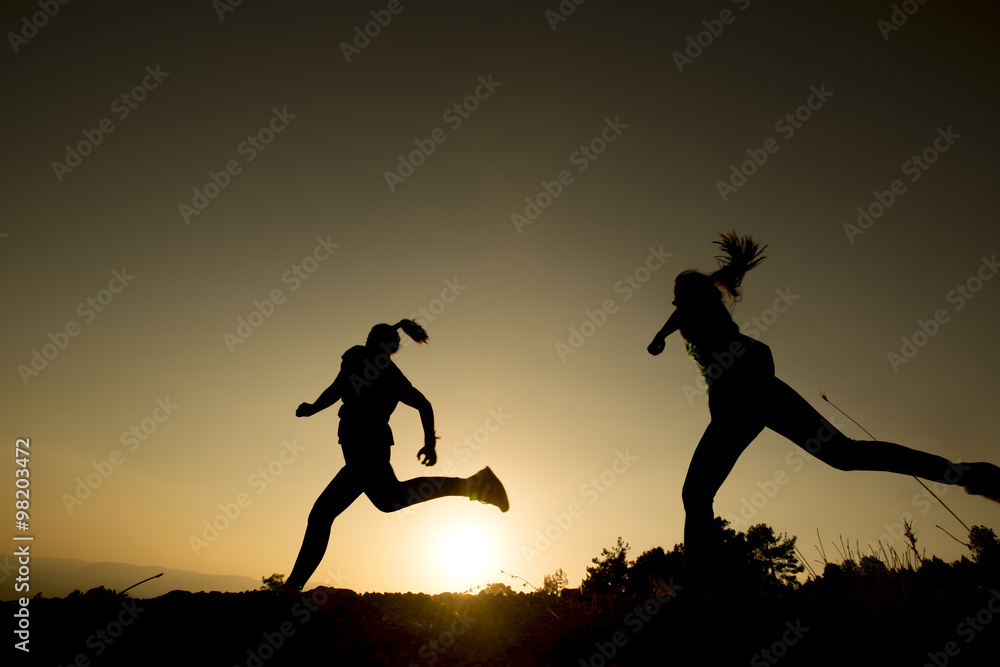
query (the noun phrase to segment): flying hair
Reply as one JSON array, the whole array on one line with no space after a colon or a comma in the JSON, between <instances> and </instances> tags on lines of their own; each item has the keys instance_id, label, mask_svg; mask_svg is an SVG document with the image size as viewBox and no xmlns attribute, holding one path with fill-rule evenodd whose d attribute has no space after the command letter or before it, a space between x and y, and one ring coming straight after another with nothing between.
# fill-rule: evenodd
<instances>
[{"instance_id":1,"label":"flying hair","mask_svg":"<svg viewBox=\"0 0 1000 667\"><path fill-rule=\"evenodd\" d=\"M429 337L424 328L411 319L404 319L394 325L394 329L402 329L409 337L418 343L426 343Z\"/></svg>"},{"instance_id":2,"label":"flying hair","mask_svg":"<svg viewBox=\"0 0 1000 667\"><path fill-rule=\"evenodd\" d=\"M743 297L740 293L740 287L746 272L758 266L766 257L763 253L767 246L762 246L749 235L739 237L734 230L726 233L720 233L721 239L712 243L720 247L724 254L716 257L721 267L712 274L713 280L727 291L734 302L738 301Z\"/></svg>"}]
</instances>

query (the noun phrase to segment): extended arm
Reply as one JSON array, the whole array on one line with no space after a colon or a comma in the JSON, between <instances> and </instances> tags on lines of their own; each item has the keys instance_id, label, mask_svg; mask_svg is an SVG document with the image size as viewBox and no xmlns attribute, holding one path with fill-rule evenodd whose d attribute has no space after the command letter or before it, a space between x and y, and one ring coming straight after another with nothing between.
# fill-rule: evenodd
<instances>
[{"instance_id":1,"label":"extended arm","mask_svg":"<svg viewBox=\"0 0 1000 667\"><path fill-rule=\"evenodd\" d=\"M319 397L314 403L303 403L298 406L296 413L296 417L307 417L329 407L338 401L342 396L342 386L341 375L339 374L335 380Z\"/></svg>"},{"instance_id":2,"label":"extended arm","mask_svg":"<svg viewBox=\"0 0 1000 667\"><path fill-rule=\"evenodd\" d=\"M410 386L399 399L402 403L418 410L424 433L424 446L417 454L418 460L423 456L422 464L430 466L435 465L437 457L435 449L437 437L435 433L433 409L430 403L420 391Z\"/></svg>"},{"instance_id":3,"label":"extended arm","mask_svg":"<svg viewBox=\"0 0 1000 667\"><path fill-rule=\"evenodd\" d=\"M670 334L679 329L680 321L679 310L675 309L662 328L657 333L647 349L650 354L657 355L662 352L665 346L665 340Z\"/></svg>"}]
</instances>

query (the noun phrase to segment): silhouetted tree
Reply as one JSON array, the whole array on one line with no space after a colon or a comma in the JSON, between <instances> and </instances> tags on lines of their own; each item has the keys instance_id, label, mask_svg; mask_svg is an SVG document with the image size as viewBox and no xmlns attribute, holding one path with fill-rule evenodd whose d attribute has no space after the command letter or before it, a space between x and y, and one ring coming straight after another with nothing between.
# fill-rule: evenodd
<instances>
[{"instance_id":1,"label":"silhouetted tree","mask_svg":"<svg viewBox=\"0 0 1000 667\"><path fill-rule=\"evenodd\" d=\"M858 565L858 569L861 576L874 576L885 577L889 571L886 565L882 560L874 556L866 555L861 558Z\"/></svg>"},{"instance_id":2,"label":"silhouetted tree","mask_svg":"<svg viewBox=\"0 0 1000 667\"><path fill-rule=\"evenodd\" d=\"M757 591L797 585L796 574L804 571L795 554L795 537L788 538L786 534L776 535L771 527L764 524L756 524L743 533L730 528L727 520L716 516L712 535L714 559L712 567L716 577L712 587L723 590Z\"/></svg>"},{"instance_id":3,"label":"silhouetted tree","mask_svg":"<svg viewBox=\"0 0 1000 667\"><path fill-rule=\"evenodd\" d=\"M992 529L979 525L974 525L969 534L969 544L972 554L974 562L988 567L1000 565L1000 542Z\"/></svg>"},{"instance_id":4,"label":"silhouetted tree","mask_svg":"<svg viewBox=\"0 0 1000 667\"><path fill-rule=\"evenodd\" d=\"M1000 542L992 529L979 525L974 525L969 534L969 544L974 563L982 569L982 573L991 585L995 585L1000 576Z\"/></svg>"},{"instance_id":5,"label":"silhouetted tree","mask_svg":"<svg viewBox=\"0 0 1000 667\"><path fill-rule=\"evenodd\" d=\"M284 579L285 575L275 573L267 577L262 577L262 585L259 590L265 591L278 592L284 584Z\"/></svg>"},{"instance_id":6,"label":"silhouetted tree","mask_svg":"<svg viewBox=\"0 0 1000 667\"><path fill-rule=\"evenodd\" d=\"M515 593L509 585L497 582L488 585L483 592L487 595L512 595Z\"/></svg>"},{"instance_id":7,"label":"silhouetted tree","mask_svg":"<svg viewBox=\"0 0 1000 667\"><path fill-rule=\"evenodd\" d=\"M762 523L751 526L747 531L746 540L752 556L763 568L764 583L772 583L778 586L790 586L794 587L798 585L796 575L804 571L804 567L799 563L795 551L796 536L790 537L785 534L776 535L770 526Z\"/></svg>"},{"instance_id":8,"label":"silhouetted tree","mask_svg":"<svg viewBox=\"0 0 1000 667\"><path fill-rule=\"evenodd\" d=\"M628 544L623 542L622 538L618 536L617 545L610 550L603 549L601 555L592 559L594 567L587 567L587 576L582 583L582 591L587 594L605 594L626 592L628 588L628 573L630 564L627 560Z\"/></svg>"},{"instance_id":9,"label":"silhouetted tree","mask_svg":"<svg viewBox=\"0 0 1000 667\"><path fill-rule=\"evenodd\" d=\"M714 587L723 590L751 590L763 579L763 566L753 555L744 533L736 531L729 527L729 521L716 516L712 538L715 559L712 564L714 572Z\"/></svg>"},{"instance_id":10,"label":"silhouetted tree","mask_svg":"<svg viewBox=\"0 0 1000 667\"><path fill-rule=\"evenodd\" d=\"M545 575L543 579L543 585L541 591L546 594L553 595L559 595L560 591L568 586L568 577L560 567L553 575Z\"/></svg>"},{"instance_id":11,"label":"silhouetted tree","mask_svg":"<svg viewBox=\"0 0 1000 667\"><path fill-rule=\"evenodd\" d=\"M762 523L751 526L745 534L730 528L727 520L716 517L712 536L714 557L711 566L715 577L710 587L722 591L756 591L798 587L797 575L805 570L798 560L795 549L796 537L784 533L778 534L769 526ZM602 594L626 592L639 595L648 594L660 580L668 582L672 580L683 585L687 566L684 544L677 544L668 552L661 547L656 547L643 553L632 563L627 560L628 545L619 537L616 546L611 549L603 549L601 555L592 559L594 565L587 568L587 576L581 584L583 594ZM857 565L851 560L844 564L857 570Z\"/></svg>"},{"instance_id":12,"label":"silhouetted tree","mask_svg":"<svg viewBox=\"0 0 1000 667\"><path fill-rule=\"evenodd\" d=\"M657 547L641 554L630 567L628 577L629 588L632 593L641 595L648 594L657 584L661 580L668 582L672 579L683 579L684 560L683 545L676 544L670 552L664 552L663 547Z\"/></svg>"}]
</instances>

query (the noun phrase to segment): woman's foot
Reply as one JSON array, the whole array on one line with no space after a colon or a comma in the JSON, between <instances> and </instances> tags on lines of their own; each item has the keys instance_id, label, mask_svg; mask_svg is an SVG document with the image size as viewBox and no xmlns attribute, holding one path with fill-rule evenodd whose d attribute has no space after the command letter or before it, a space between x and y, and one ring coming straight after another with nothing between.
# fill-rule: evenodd
<instances>
[{"instance_id":1,"label":"woman's foot","mask_svg":"<svg viewBox=\"0 0 1000 667\"><path fill-rule=\"evenodd\" d=\"M294 595L302 593L302 587L292 584L286 582L281 585L276 591L279 595Z\"/></svg>"},{"instance_id":2,"label":"woman's foot","mask_svg":"<svg viewBox=\"0 0 1000 667\"><path fill-rule=\"evenodd\" d=\"M503 485L489 467L486 467L467 479L470 500L477 500L481 502L495 505L503 512L507 512L509 508L509 502Z\"/></svg>"},{"instance_id":3,"label":"woman's foot","mask_svg":"<svg viewBox=\"0 0 1000 667\"><path fill-rule=\"evenodd\" d=\"M1000 503L1000 467L990 463L972 463L964 481L968 483L964 487L968 494L983 496Z\"/></svg>"}]
</instances>

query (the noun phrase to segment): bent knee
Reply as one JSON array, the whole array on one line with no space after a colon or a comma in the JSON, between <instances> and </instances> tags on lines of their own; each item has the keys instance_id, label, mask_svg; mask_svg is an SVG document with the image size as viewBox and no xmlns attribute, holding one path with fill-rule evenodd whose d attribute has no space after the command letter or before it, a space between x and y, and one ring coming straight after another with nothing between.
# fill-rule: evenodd
<instances>
[{"instance_id":1,"label":"bent knee","mask_svg":"<svg viewBox=\"0 0 1000 667\"><path fill-rule=\"evenodd\" d=\"M307 522L309 526L328 526L332 524L338 514L338 513L328 508L315 505L308 515Z\"/></svg>"},{"instance_id":2,"label":"bent knee","mask_svg":"<svg viewBox=\"0 0 1000 667\"><path fill-rule=\"evenodd\" d=\"M400 509L404 506L398 502L394 502L384 499L379 499L377 500L372 500L374 506L380 511L384 513L390 513Z\"/></svg>"},{"instance_id":3,"label":"bent knee","mask_svg":"<svg viewBox=\"0 0 1000 667\"><path fill-rule=\"evenodd\" d=\"M384 513L390 513L402 509L405 505L402 497L400 493L393 491L383 491L383 492L367 494L374 507Z\"/></svg>"},{"instance_id":4,"label":"bent knee","mask_svg":"<svg viewBox=\"0 0 1000 667\"><path fill-rule=\"evenodd\" d=\"M706 507L712 508L714 501L714 492L697 486L685 483L682 489L682 501L685 511L689 512L693 510L697 511Z\"/></svg>"}]
</instances>

